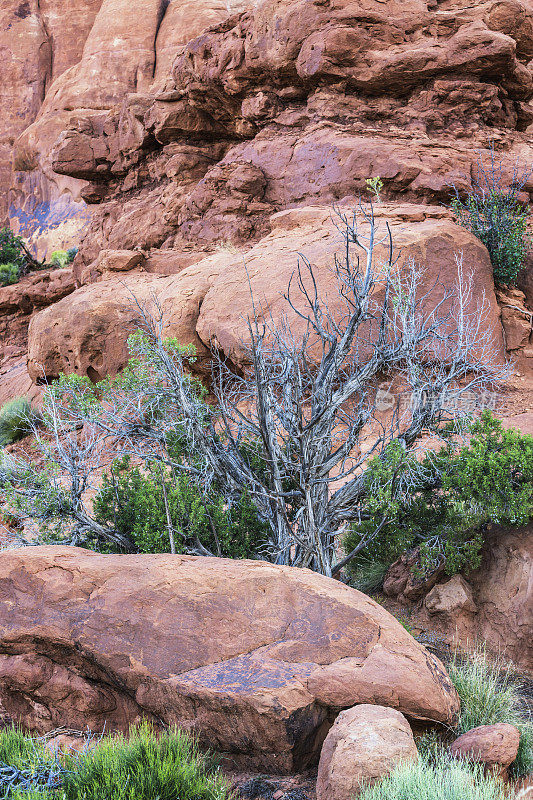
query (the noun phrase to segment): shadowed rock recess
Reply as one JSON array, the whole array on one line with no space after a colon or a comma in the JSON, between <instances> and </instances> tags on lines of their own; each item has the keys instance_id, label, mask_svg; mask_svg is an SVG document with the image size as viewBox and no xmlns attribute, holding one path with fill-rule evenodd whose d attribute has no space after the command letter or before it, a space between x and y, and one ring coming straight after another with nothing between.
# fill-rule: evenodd
<instances>
[{"instance_id":1,"label":"shadowed rock recess","mask_svg":"<svg viewBox=\"0 0 533 800\"><path fill-rule=\"evenodd\" d=\"M370 598L340 583L305 570L258 562L162 555L126 556L101 555L77 548L53 546L6 551L0 560L0 702L9 715L39 733L64 725L77 729L123 729L142 717L196 731L201 741L227 756L234 764L284 772L315 762L335 712L360 703L376 703L397 709L411 719L452 722L458 710L458 697L441 663L410 636L400 623Z\"/></svg>"}]
</instances>

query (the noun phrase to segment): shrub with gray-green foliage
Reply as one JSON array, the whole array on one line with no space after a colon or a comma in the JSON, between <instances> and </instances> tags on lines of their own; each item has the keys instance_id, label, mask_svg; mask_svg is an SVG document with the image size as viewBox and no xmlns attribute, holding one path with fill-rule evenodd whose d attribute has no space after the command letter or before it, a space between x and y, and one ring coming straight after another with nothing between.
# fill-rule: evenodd
<instances>
[{"instance_id":1,"label":"shrub with gray-green foliage","mask_svg":"<svg viewBox=\"0 0 533 800\"><path fill-rule=\"evenodd\" d=\"M520 744L517 758L511 768L512 773L518 776L526 775L533 771L533 721L530 714L526 709L521 687L510 666L500 659L489 657L485 650L479 648L467 659L454 659L448 667L449 674L459 695L461 706L458 728L458 733L464 733L479 726L506 723L514 725L520 732Z\"/></svg>"},{"instance_id":2,"label":"shrub with gray-green foliage","mask_svg":"<svg viewBox=\"0 0 533 800\"><path fill-rule=\"evenodd\" d=\"M519 195L531 173L527 172L520 177L516 169L510 184L506 181L502 160L498 158L493 146L490 151L489 163L485 164L480 156L472 181L472 189L466 197L462 197L458 191L450 204L460 224L472 232L487 247L491 260L495 281L505 284L514 284L531 244L531 238L527 232L530 213L528 205L521 200Z\"/></svg>"},{"instance_id":3,"label":"shrub with gray-green foliage","mask_svg":"<svg viewBox=\"0 0 533 800\"><path fill-rule=\"evenodd\" d=\"M0 410L0 445L1 447L14 442L31 433L32 425L36 418L35 412L32 410L30 402L25 397L19 397L11 400L4 404Z\"/></svg>"},{"instance_id":4,"label":"shrub with gray-green foliage","mask_svg":"<svg viewBox=\"0 0 533 800\"><path fill-rule=\"evenodd\" d=\"M374 785L363 790L358 800L508 800L504 787L501 781L489 774L485 775L481 765L470 765L462 761L455 760L442 751L434 757L428 758L421 756L418 761L401 764L383 779Z\"/></svg>"}]
</instances>

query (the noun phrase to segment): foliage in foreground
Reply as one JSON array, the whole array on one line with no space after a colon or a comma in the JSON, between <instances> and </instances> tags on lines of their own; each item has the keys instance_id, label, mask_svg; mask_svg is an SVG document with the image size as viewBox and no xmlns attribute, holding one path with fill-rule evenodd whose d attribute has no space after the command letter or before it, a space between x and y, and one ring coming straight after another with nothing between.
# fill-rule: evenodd
<instances>
[{"instance_id":1,"label":"foliage in foreground","mask_svg":"<svg viewBox=\"0 0 533 800\"><path fill-rule=\"evenodd\" d=\"M70 769L64 780L65 800L100 800L106 796L115 800L174 800L178 798L182 800L224 800L228 793L225 783L215 770L211 758L201 753L189 736L177 730L172 730L157 736L147 723L136 729L132 729L129 738L119 736L107 737L80 759L67 760L67 765Z\"/></svg>"},{"instance_id":2,"label":"foliage in foreground","mask_svg":"<svg viewBox=\"0 0 533 800\"><path fill-rule=\"evenodd\" d=\"M472 189L464 199L457 193L451 204L460 224L464 226L483 242L488 249L496 282L507 284L514 284L531 244L531 238L527 232L527 228L530 215L528 206L519 199L519 194L531 173L518 176L516 168L510 186L505 178L502 159L498 159L493 146L490 151L489 164L484 164L480 156L472 182Z\"/></svg>"},{"instance_id":3,"label":"foliage in foreground","mask_svg":"<svg viewBox=\"0 0 533 800\"><path fill-rule=\"evenodd\" d=\"M257 511L248 494L244 493L229 507L220 493L213 488L206 492L188 475L149 463L146 472L131 467L129 457L114 462L110 471L103 476L103 484L96 497L93 505L96 521L104 526L112 526L123 536L130 539L136 550L141 553L154 553L169 552L171 539L174 551L180 553L189 548L199 548L218 556L233 558L255 558L267 544L267 527L258 519ZM100 540L95 543L98 549L116 551L122 549Z\"/></svg>"},{"instance_id":4,"label":"foliage in foreground","mask_svg":"<svg viewBox=\"0 0 533 800\"><path fill-rule=\"evenodd\" d=\"M525 706L521 687L510 666L500 659L491 659L484 649L478 649L466 660L455 658L448 667L448 671L460 697L461 707L458 729L459 734L480 726L501 723L508 723L517 727L520 732L520 744L517 758L510 770L517 776L523 776L533 772L533 721Z\"/></svg>"},{"instance_id":5,"label":"foliage in foreground","mask_svg":"<svg viewBox=\"0 0 533 800\"><path fill-rule=\"evenodd\" d=\"M360 795L358 800L508 800L502 783L489 775L485 775L482 766L472 765L451 758L442 751L431 758L421 756L418 761L399 765L391 774L373 786L364 789Z\"/></svg>"},{"instance_id":6,"label":"foliage in foreground","mask_svg":"<svg viewBox=\"0 0 533 800\"><path fill-rule=\"evenodd\" d=\"M468 444L456 448L451 441L437 453L427 453L419 472L420 480L408 502L397 503L393 495L393 479L404 456L392 448L387 459L375 459L371 466L372 490L369 494L368 520L350 530L344 541L345 550L351 552L387 512L389 522L383 527L383 535L371 542L359 559L355 559L350 566L352 580L357 589L366 584L371 588L388 567L405 551L416 547L420 548L419 572L430 572L445 561L447 574L475 569L480 563L483 540L489 523L516 526L527 524L533 516L533 437L513 429L506 430L488 409L470 427Z\"/></svg>"},{"instance_id":7,"label":"foliage in foreground","mask_svg":"<svg viewBox=\"0 0 533 800\"><path fill-rule=\"evenodd\" d=\"M192 739L176 729L157 735L147 723L131 730L128 738L118 735L102 739L94 747L79 754L65 755L62 766L55 755L46 750L42 741L30 739L15 729L0 732L0 762L34 774L34 785L27 788L20 784L10 790L0 771L0 791L8 791L8 800L42 800L46 798L58 800L171 800L225 800L229 795L228 788L219 774L211 757L200 752ZM41 781L40 776L55 769L54 782L48 787Z\"/></svg>"},{"instance_id":8,"label":"foliage in foreground","mask_svg":"<svg viewBox=\"0 0 533 800\"><path fill-rule=\"evenodd\" d=\"M0 731L0 787L1 797L11 800L28 800L38 798L59 796L55 792L60 786L66 771L65 767L60 761L56 755L45 748L43 742L25 735L18 729L13 727Z\"/></svg>"},{"instance_id":9,"label":"foliage in foreground","mask_svg":"<svg viewBox=\"0 0 533 800\"><path fill-rule=\"evenodd\" d=\"M35 412L32 410L30 402L24 397L16 397L4 404L0 410L0 447L10 444L22 438L32 431L33 424L37 418Z\"/></svg>"}]
</instances>

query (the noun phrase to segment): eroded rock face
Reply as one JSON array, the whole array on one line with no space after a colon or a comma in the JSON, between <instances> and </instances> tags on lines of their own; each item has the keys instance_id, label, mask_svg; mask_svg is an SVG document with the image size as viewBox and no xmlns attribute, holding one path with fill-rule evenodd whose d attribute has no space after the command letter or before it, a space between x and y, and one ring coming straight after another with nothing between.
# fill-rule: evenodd
<instances>
[{"instance_id":1,"label":"eroded rock face","mask_svg":"<svg viewBox=\"0 0 533 800\"><path fill-rule=\"evenodd\" d=\"M468 574L468 583L460 576L445 580L430 591L422 605L417 622L424 628L442 633L450 641L457 639L461 644L480 640L486 642L488 649L512 661L519 667L533 673L533 524L524 527L512 529L495 526L487 533L482 551L482 560L479 568ZM524 432L528 422L524 418Z\"/></svg>"},{"instance_id":2,"label":"eroded rock face","mask_svg":"<svg viewBox=\"0 0 533 800\"><path fill-rule=\"evenodd\" d=\"M410 726L404 715L393 709L377 705L357 705L340 713L336 719L324 742L320 758L317 780L317 800L353 800L364 785L371 785L388 774L401 763L416 760L418 753Z\"/></svg>"},{"instance_id":3,"label":"eroded rock face","mask_svg":"<svg viewBox=\"0 0 533 800\"><path fill-rule=\"evenodd\" d=\"M93 25L102 0L5 0L0 11L0 44L3 64L0 91L0 107L2 111L0 118L0 222L5 218L9 204L12 223L23 225L30 218L34 218L32 229L39 225L39 216L47 199L41 192L39 177L27 181L14 179L12 173L13 140L34 121L51 82L79 61L85 41ZM8 188L13 188L8 200ZM42 195L36 200L35 194Z\"/></svg>"},{"instance_id":4,"label":"eroded rock face","mask_svg":"<svg viewBox=\"0 0 533 800\"><path fill-rule=\"evenodd\" d=\"M0 561L0 702L8 714L40 733L64 724L75 729L122 729L142 716L195 731L203 742L242 764L282 771L298 768L316 759L327 727L328 713L358 702L373 702L378 697L413 718L451 722L458 710L458 697L441 663L410 636L401 625L374 601L344 585L305 570L273 566L269 563L166 555L109 556L69 547L34 547L4 552ZM328 699L319 695L326 685L325 670L328 682L340 673L344 689Z\"/></svg>"},{"instance_id":5,"label":"eroded rock face","mask_svg":"<svg viewBox=\"0 0 533 800\"><path fill-rule=\"evenodd\" d=\"M527 165L532 153L526 130L533 120L533 83L528 65L533 53L532 7L526 0L430 3L423 0L316 3L312 0L243 0L151 1L97 0L90 4L94 22L88 36L82 24L84 45L79 62L60 74L49 87L37 121L19 137L14 150L21 192L48 195L50 229L62 218L92 220L86 238L88 248L118 249L148 246L143 236L169 243L255 240L266 232L265 221L274 212L295 204L328 203L365 190L367 178L381 176L387 197L440 202L448 199L453 187L468 188L473 163L490 138L502 149L510 178L517 156ZM134 208L142 219L154 206L154 183L158 186L160 213L156 215L157 231L143 226L134 245L116 240L117 231L126 229ZM174 146L189 151L175 170ZM241 169L255 169L252 179L240 180ZM525 192L533 190L530 177Z\"/></svg>"},{"instance_id":6,"label":"eroded rock face","mask_svg":"<svg viewBox=\"0 0 533 800\"><path fill-rule=\"evenodd\" d=\"M469 577L478 611L475 617L475 632L492 647L528 670L533 671L533 587L531 578L533 574L533 524L525 527L513 530L495 526L489 537L483 551L483 559L480 568Z\"/></svg>"}]
</instances>

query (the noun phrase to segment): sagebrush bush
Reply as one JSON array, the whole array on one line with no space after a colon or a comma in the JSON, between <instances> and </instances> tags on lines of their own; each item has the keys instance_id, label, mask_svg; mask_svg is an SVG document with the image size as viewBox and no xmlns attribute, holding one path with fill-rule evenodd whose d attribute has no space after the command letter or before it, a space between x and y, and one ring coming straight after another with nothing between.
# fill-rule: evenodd
<instances>
[{"instance_id":1,"label":"sagebrush bush","mask_svg":"<svg viewBox=\"0 0 533 800\"><path fill-rule=\"evenodd\" d=\"M489 774L485 775L482 766L469 764L452 758L443 751L430 758L420 757L418 761L401 764L393 770L390 774L374 785L363 790L359 796L359 800L508 800L504 787L501 781Z\"/></svg>"},{"instance_id":2,"label":"sagebrush bush","mask_svg":"<svg viewBox=\"0 0 533 800\"><path fill-rule=\"evenodd\" d=\"M4 404L0 410L0 447L10 444L24 437L31 431L32 423L36 418L35 412L32 410L31 405L27 399L23 397L19 397L11 400Z\"/></svg>"},{"instance_id":3,"label":"sagebrush bush","mask_svg":"<svg viewBox=\"0 0 533 800\"><path fill-rule=\"evenodd\" d=\"M114 462L111 472L103 476L102 486L95 499L93 506L96 520L103 525L112 525L122 534L130 538L136 549L142 553L169 552L169 528L167 512L170 517L177 552L183 552L184 546L193 546L197 539L207 551L216 555L233 558L253 558L259 556L267 541L267 526L259 520L256 508L245 493L229 507L222 496L214 490L205 491L195 484L191 477L152 466L144 472L137 467L132 468L128 457ZM116 549L102 544L107 549Z\"/></svg>"},{"instance_id":4,"label":"sagebrush bush","mask_svg":"<svg viewBox=\"0 0 533 800\"><path fill-rule=\"evenodd\" d=\"M349 553L376 528L385 513L388 521L379 536L369 542L349 567L350 576L356 577L360 566L372 561L381 568L390 565L405 551L416 547L420 549L420 561L414 572L429 573L444 561L448 575L479 567L484 537L489 523L516 526L527 524L533 516L533 436L512 429L508 430L487 410L470 426L468 444L460 448L446 446L437 453L429 453L423 461L419 485L414 485L409 503L399 504L392 496L392 476L397 474L401 457L402 468L409 469L404 455L399 455L396 448L373 462L370 476L367 506L367 519L347 533L344 540L344 549Z\"/></svg>"},{"instance_id":5,"label":"sagebrush bush","mask_svg":"<svg viewBox=\"0 0 533 800\"><path fill-rule=\"evenodd\" d=\"M495 280L500 283L514 284L531 244L531 238L527 232L527 228L530 214L528 205L520 200L518 196L530 173L519 177L516 170L510 185L506 182L502 162L491 147L489 163L485 164L480 157L472 179L472 188L468 196L462 197L458 192L450 204L459 222L484 243L490 255Z\"/></svg>"},{"instance_id":6,"label":"sagebrush bush","mask_svg":"<svg viewBox=\"0 0 533 800\"><path fill-rule=\"evenodd\" d=\"M448 667L449 675L457 690L461 703L458 731L462 733L480 726L501 723L508 723L516 726L520 732L520 744L517 758L512 767L512 772L518 776L526 775L533 771L533 721L526 710L521 687L511 667L501 659L489 657L484 648L477 648L468 659L455 658Z\"/></svg>"}]
</instances>

